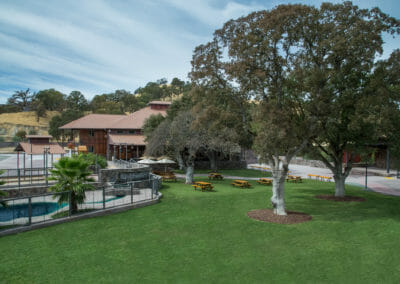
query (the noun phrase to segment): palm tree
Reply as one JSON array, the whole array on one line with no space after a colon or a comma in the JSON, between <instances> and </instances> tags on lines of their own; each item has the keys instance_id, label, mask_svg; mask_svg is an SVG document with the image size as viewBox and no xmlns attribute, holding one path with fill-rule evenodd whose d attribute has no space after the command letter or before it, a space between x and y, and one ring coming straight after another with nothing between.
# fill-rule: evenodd
<instances>
[{"instance_id":1,"label":"palm tree","mask_svg":"<svg viewBox=\"0 0 400 284\"><path fill-rule=\"evenodd\" d=\"M89 177L92 172L87 168L91 164L78 156L70 157L62 157L58 162L54 164L55 168L56 169L50 170L52 176L48 179L57 181L57 183L49 188L52 191L57 192L61 192L58 202L60 205L64 202L68 202L71 197L70 204L72 213L76 213L78 210L78 204L82 204L85 199L85 190L94 190L94 186L87 183L95 180Z\"/></svg>"},{"instance_id":2,"label":"palm tree","mask_svg":"<svg viewBox=\"0 0 400 284\"><path fill-rule=\"evenodd\" d=\"M7 196L8 194L9 193L0 190L0 197L3 196ZM5 208L7 205L5 201L0 201L0 205L4 206ZM2 185L6 183L2 180L0 180L0 185ZM4 172L4 170L0 170L0 174L1 176Z\"/></svg>"}]
</instances>

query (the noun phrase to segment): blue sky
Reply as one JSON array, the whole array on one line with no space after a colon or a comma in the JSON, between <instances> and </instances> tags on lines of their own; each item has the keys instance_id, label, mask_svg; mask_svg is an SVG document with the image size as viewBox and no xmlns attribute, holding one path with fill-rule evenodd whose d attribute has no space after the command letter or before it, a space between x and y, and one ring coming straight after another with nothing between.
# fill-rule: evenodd
<instances>
[{"instance_id":1,"label":"blue sky","mask_svg":"<svg viewBox=\"0 0 400 284\"><path fill-rule=\"evenodd\" d=\"M290 3L303 3L319 6L322 1L228 1L152 0L133 1L115 0L70 0L66 1L52 0L0 0L0 103L4 103L15 91L29 88L34 91L50 88L54 88L68 95L73 90L79 90L89 99L98 94L112 92L118 89L133 91L149 82L166 77L169 81L174 77L186 80L191 67L190 62L193 50L197 45L209 42L214 31L222 26L227 20L245 15L255 10L270 9L279 4ZM400 19L400 2L393 0L365 0L352 2L363 8L379 7L382 11ZM394 49L400 47L400 39L386 38L384 58Z\"/></svg>"}]
</instances>

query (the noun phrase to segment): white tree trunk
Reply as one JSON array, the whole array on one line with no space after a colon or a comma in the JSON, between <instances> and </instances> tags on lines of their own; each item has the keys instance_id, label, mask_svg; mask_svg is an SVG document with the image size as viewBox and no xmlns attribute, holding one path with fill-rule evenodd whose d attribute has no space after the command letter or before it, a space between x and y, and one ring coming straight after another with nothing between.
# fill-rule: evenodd
<instances>
[{"instance_id":1,"label":"white tree trunk","mask_svg":"<svg viewBox=\"0 0 400 284\"><path fill-rule=\"evenodd\" d=\"M182 170L184 169L184 165L183 160L181 156L182 155L177 154L179 155L176 155L176 156L178 163L179 169Z\"/></svg>"},{"instance_id":2,"label":"white tree trunk","mask_svg":"<svg viewBox=\"0 0 400 284\"><path fill-rule=\"evenodd\" d=\"M194 166L192 165L190 165L186 167L186 178L185 183L188 184L193 184L194 180Z\"/></svg>"},{"instance_id":3,"label":"white tree trunk","mask_svg":"<svg viewBox=\"0 0 400 284\"><path fill-rule=\"evenodd\" d=\"M274 209L274 213L278 215L287 215L285 208L284 191L284 185L286 177L288 170L287 165L282 168L280 168L279 164L281 163L277 162L272 168L273 179L273 183L272 190L273 194L271 198L271 201Z\"/></svg>"},{"instance_id":4,"label":"white tree trunk","mask_svg":"<svg viewBox=\"0 0 400 284\"><path fill-rule=\"evenodd\" d=\"M344 197L345 195L345 181L346 177L345 176L343 173L336 173L335 175L334 173L335 187L335 196L338 197Z\"/></svg>"},{"instance_id":5,"label":"white tree trunk","mask_svg":"<svg viewBox=\"0 0 400 284\"><path fill-rule=\"evenodd\" d=\"M339 163L335 163L334 165L333 174L335 182L335 196L338 197L344 197L345 195L345 181L351 169L351 165L350 167L346 167L344 171L343 170L343 166L341 162L341 160Z\"/></svg>"}]
</instances>

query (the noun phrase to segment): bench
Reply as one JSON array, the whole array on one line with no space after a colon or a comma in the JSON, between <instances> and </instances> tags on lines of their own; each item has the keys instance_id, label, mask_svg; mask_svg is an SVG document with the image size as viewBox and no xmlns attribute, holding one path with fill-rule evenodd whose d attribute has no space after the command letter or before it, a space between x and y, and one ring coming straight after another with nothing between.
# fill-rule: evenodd
<instances>
[{"instance_id":1,"label":"bench","mask_svg":"<svg viewBox=\"0 0 400 284\"><path fill-rule=\"evenodd\" d=\"M324 181L330 182L332 178L333 177L325 176L320 176L320 178L323 182Z\"/></svg>"},{"instance_id":2,"label":"bench","mask_svg":"<svg viewBox=\"0 0 400 284\"><path fill-rule=\"evenodd\" d=\"M177 179L174 173L169 171L168 172L154 171L153 170L153 174L159 175L162 179L162 181L175 181L176 183Z\"/></svg>"},{"instance_id":3,"label":"bench","mask_svg":"<svg viewBox=\"0 0 400 284\"><path fill-rule=\"evenodd\" d=\"M209 179L218 179L223 180L223 176L221 174L217 173L210 173L208 176Z\"/></svg>"},{"instance_id":4,"label":"bench","mask_svg":"<svg viewBox=\"0 0 400 284\"><path fill-rule=\"evenodd\" d=\"M308 174L308 178L316 177L315 178L315 179L323 181L328 181L329 183L332 179L333 178L328 176L324 176L313 174Z\"/></svg>"},{"instance_id":5,"label":"bench","mask_svg":"<svg viewBox=\"0 0 400 284\"><path fill-rule=\"evenodd\" d=\"M288 175L287 179L285 180L288 182L302 183L302 178L299 176Z\"/></svg>"},{"instance_id":6,"label":"bench","mask_svg":"<svg viewBox=\"0 0 400 284\"><path fill-rule=\"evenodd\" d=\"M265 178L261 178L256 182L259 183L261 185L272 185L272 179Z\"/></svg>"},{"instance_id":7,"label":"bench","mask_svg":"<svg viewBox=\"0 0 400 284\"><path fill-rule=\"evenodd\" d=\"M245 187L249 188L251 186L249 182L248 181L240 180L235 180L231 183L234 187L235 186L243 188Z\"/></svg>"},{"instance_id":8,"label":"bench","mask_svg":"<svg viewBox=\"0 0 400 284\"><path fill-rule=\"evenodd\" d=\"M176 176L173 174L169 174L167 175L161 175L162 179L162 181L175 181L176 183L177 179Z\"/></svg>"},{"instance_id":9,"label":"bench","mask_svg":"<svg viewBox=\"0 0 400 284\"><path fill-rule=\"evenodd\" d=\"M192 185L194 189L194 190L201 189L202 191L207 190L209 191L213 190L213 187L211 183L201 182L196 182Z\"/></svg>"}]
</instances>

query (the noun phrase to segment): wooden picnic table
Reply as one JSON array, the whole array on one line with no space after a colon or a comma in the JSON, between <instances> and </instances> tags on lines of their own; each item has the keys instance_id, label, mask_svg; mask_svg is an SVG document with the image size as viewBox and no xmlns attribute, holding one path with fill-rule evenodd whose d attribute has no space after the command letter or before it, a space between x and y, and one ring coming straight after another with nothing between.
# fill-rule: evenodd
<instances>
[{"instance_id":1,"label":"wooden picnic table","mask_svg":"<svg viewBox=\"0 0 400 284\"><path fill-rule=\"evenodd\" d=\"M262 185L272 185L272 179L268 178L260 178L257 182Z\"/></svg>"},{"instance_id":2,"label":"wooden picnic table","mask_svg":"<svg viewBox=\"0 0 400 284\"><path fill-rule=\"evenodd\" d=\"M223 178L223 177L220 173L212 172L213 173L209 173L208 178L211 179L218 179L222 180Z\"/></svg>"},{"instance_id":3,"label":"wooden picnic table","mask_svg":"<svg viewBox=\"0 0 400 284\"><path fill-rule=\"evenodd\" d=\"M298 183L297 182L301 183L302 181L302 180L301 176L297 176L289 175L288 176L286 179L287 182L294 182Z\"/></svg>"},{"instance_id":4,"label":"wooden picnic table","mask_svg":"<svg viewBox=\"0 0 400 284\"><path fill-rule=\"evenodd\" d=\"M199 181L200 182L194 182L194 184L192 185L196 191L196 189L201 189L202 191L207 190L212 190L213 188L212 184L207 182L203 182Z\"/></svg>"},{"instance_id":5,"label":"wooden picnic table","mask_svg":"<svg viewBox=\"0 0 400 284\"><path fill-rule=\"evenodd\" d=\"M177 181L176 175L172 172L171 171L165 172L157 171L153 171L153 174L159 175L162 179L162 181Z\"/></svg>"},{"instance_id":6,"label":"wooden picnic table","mask_svg":"<svg viewBox=\"0 0 400 284\"><path fill-rule=\"evenodd\" d=\"M244 180L234 180L232 184L233 186L237 186L242 188L245 187L249 188L251 186L249 182Z\"/></svg>"}]
</instances>

